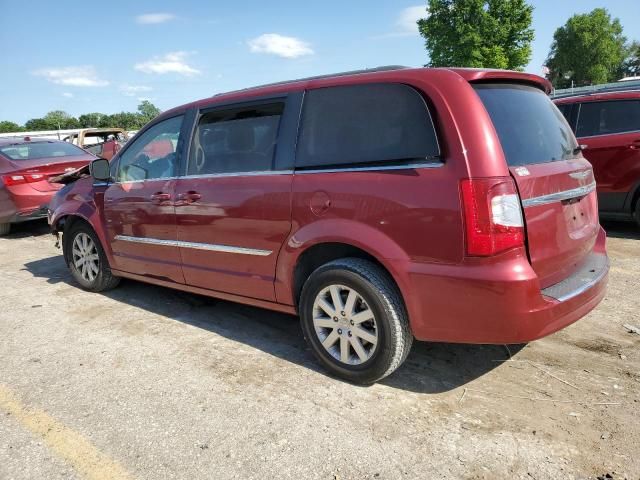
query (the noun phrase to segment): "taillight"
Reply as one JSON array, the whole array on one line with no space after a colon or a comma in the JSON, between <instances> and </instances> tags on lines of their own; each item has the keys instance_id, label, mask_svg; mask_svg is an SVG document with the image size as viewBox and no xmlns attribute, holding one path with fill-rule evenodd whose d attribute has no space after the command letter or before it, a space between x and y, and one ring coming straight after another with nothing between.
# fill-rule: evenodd
<instances>
[{"instance_id":1,"label":"taillight","mask_svg":"<svg viewBox=\"0 0 640 480\"><path fill-rule=\"evenodd\" d=\"M27 183L32 183L44 180L46 176L43 174L17 174L13 175L3 175L2 180L5 185L9 186Z\"/></svg>"},{"instance_id":2,"label":"taillight","mask_svg":"<svg viewBox=\"0 0 640 480\"><path fill-rule=\"evenodd\" d=\"M520 247L524 245L524 225L520 201L514 182L510 177L464 179L461 183L462 199L464 207L466 234L466 253L471 256L490 256L515 247Z\"/></svg>"}]
</instances>

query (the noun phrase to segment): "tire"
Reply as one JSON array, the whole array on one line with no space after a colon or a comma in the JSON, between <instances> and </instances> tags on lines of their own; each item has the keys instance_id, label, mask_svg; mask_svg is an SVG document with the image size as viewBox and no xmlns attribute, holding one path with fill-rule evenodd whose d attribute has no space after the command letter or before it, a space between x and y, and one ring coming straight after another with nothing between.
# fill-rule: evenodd
<instances>
[{"instance_id":1,"label":"tire","mask_svg":"<svg viewBox=\"0 0 640 480\"><path fill-rule=\"evenodd\" d=\"M404 362L410 350L413 340L404 303L397 287L385 270L370 261L357 258L345 258L330 262L316 269L305 282L300 296L299 309L302 329L306 340L319 362L335 376L357 384L372 384L391 374ZM337 301L341 308L335 308Z\"/></svg>"},{"instance_id":2,"label":"tire","mask_svg":"<svg viewBox=\"0 0 640 480\"><path fill-rule=\"evenodd\" d=\"M4 236L9 234L11 226L11 224L9 223L0 223L0 236Z\"/></svg>"},{"instance_id":3,"label":"tire","mask_svg":"<svg viewBox=\"0 0 640 480\"><path fill-rule=\"evenodd\" d=\"M76 282L85 290L95 292L105 291L116 287L121 279L112 274L104 251L93 229L83 222L76 222L70 226L69 231L64 233L63 242L63 251L66 262Z\"/></svg>"},{"instance_id":4,"label":"tire","mask_svg":"<svg viewBox=\"0 0 640 480\"><path fill-rule=\"evenodd\" d=\"M637 226L640 227L640 196L636 201L634 213L634 218Z\"/></svg>"}]
</instances>

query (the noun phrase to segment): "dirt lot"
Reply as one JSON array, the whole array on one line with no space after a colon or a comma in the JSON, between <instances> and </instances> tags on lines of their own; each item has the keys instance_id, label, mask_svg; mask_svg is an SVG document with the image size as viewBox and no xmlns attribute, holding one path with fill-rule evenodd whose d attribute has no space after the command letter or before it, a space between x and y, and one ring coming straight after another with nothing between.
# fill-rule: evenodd
<instances>
[{"instance_id":1,"label":"dirt lot","mask_svg":"<svg viewBox=\"0 0 640 480\"><path fill-rule=\"evenodd\" d=\"M296 318L128 281L107 295L83 292L74 285L44 224L30 224L0 240L0 479L111 478L280 478L303 479L420 478L594 478L598 477L640 479L640 335L625 330L623 323L640 326L640 236L631 225L607 224L612 265L608 298L586 318L549 338L524 346L470 346L418 343L404 366L384 382L364 389L330 378L319 369L305 345Z\"/></svg>"}]
</instances>

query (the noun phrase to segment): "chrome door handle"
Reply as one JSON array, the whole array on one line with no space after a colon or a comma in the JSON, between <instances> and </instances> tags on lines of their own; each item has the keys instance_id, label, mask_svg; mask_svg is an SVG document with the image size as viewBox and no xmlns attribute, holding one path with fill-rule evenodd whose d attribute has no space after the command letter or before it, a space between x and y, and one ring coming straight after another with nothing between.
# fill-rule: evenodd
<instances>
[{"instance_id":1,"label":"chrome door handle","mask_svg":"<svg viewBox=\"0 0 640 480\"><path fill-rule=\"evenodd\" d=\"M162 203L170 200L172 196L168 193L160 192L156 192L150 196L151 202L154 204L162 204Z\"/></svg>"},{"instance_id":2,"label":"chrome door handle","mask_svg":"<svg viewBox=\"0 0 640 480\"><path fill-rule=\"evenodd\" d=\"M184 193L178 194L177 199L180 203L177 204L181 205L190 204L195 202L201 199L201 194L195 191L189 191Z\"/></svg>"}]
</instances>

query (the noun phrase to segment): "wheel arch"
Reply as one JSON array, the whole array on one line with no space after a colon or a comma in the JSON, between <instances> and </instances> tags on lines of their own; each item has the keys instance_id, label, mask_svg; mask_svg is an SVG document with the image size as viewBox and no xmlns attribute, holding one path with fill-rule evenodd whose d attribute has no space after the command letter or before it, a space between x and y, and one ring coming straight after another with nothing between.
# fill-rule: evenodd
<instances>
[{"instance_id":1,"label":"wheel arch","mask_svg":"<svg viewBox=\"0 0 640 480\"><path fill-rule=\"evenodd\" d=\"M55 218L51 225L53 231L59 232L63 232L63 245L64 243L64 236L72 226L80 222L85 224L92 229L98 239L110 265L113 265L112 254L104 233L101 228L96 228L96 226L92 220L95 216L88 216L84 213L80 211L71 212L62 214ZM63 253L65 256L65 262L67 259L65 250L63 247Z\"/></svg>"},{"instance_id":2,"label":"wheel arch","mask_svg":"<svg viewBox=\"0 0 640 480\"><path fill-rule=\"evenodd\" d=\"M304 282L311 272L320 266L333 260L350 257L366 259L379 266L385 271L397 286L404 301L408 307L404 292L407 282L400 270L396 268L396 264L409 262L409 258L397 243L380 231L358 222L342 220L328 220L315 223L293 234L279 255L276 276L276 295L279 302L293 305L297 308L300 294Z\"/></svg>"}]
</instances>

